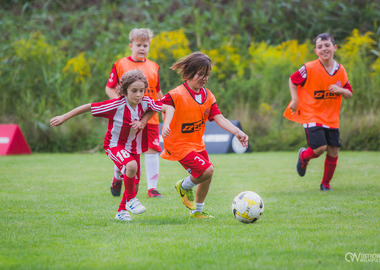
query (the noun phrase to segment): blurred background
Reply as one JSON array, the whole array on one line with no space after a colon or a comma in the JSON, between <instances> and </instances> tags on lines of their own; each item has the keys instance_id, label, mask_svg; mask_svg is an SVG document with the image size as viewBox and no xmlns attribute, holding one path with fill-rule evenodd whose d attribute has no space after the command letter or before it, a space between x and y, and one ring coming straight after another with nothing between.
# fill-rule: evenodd
<instances>
[{"instance_id":1,"label":"blurred background","mask_svg":"<svg viewBox=\"0 0 380 270\"><path fill-rule=\"evenodd\" d=\"M336 60L345 66L354 94L351 99L342 101L341 122L341 138L344 150L380 150L380 0L326 0L312 1L290 0L220 0L167 0L125 1L81 0L63 1L36 0L24 1L1 1L0 18L1 39L0 62L0 123L14 123L19 124L32 150L36 152L51 152L96 151L101 148L107 123L90 115L77 117L60 128L49 128L49 119L83 104L107 99L105 88L112 65L119 58L130 55L128 35L132 28L151 28L155 33L148 58L160 64L160 83L164 94L181 83L179 75L169 69L176 60L194 51L202 51L213 59L213 71L207 86L215 95L220 109L227 118L240 121L244 130L250 137L252 151L265 151L294 150L305 143L303 128L283 118L282 114L290 99L288 79L305 61L315 60L313 37L322 32L329 32L334 35L337 45Z\"/></svg>"}]
</instances>

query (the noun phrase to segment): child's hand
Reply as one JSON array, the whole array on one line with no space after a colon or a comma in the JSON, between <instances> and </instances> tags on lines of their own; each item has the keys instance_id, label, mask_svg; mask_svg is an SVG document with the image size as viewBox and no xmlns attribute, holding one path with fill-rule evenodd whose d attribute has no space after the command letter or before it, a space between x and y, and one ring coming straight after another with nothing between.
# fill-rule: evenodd
<instances>
[{"instance_id":1,"label":"child's hand","mask_svg":"<svg viewBox=\"0 0 380 270\"><path fill-rule=\"evenodd\" d=\"M167 125L164 123L162 127L162 136L166 138L168 135L169 137L169 135L171 131L169 125Z\"/></svg>"},{"instance_id":2,"label":"child's hand","mask_svg":"<svg viewBox=\"0 0 380 270\"><path fill-rule=\"evenodd\" d=\"M141 130L145 128L145 124L143 122L139 121L132 121L131 126L133 128L136 130Z\"/></svg>"},{"instance_id":3,"label":"child's hand","mask_svg":"<svg viewBox=\"0 0 380 270\"><path fill-rule=\"evenodd\" d=\"M292 114L296 113L296 112L298 108L298 100L291 99L293 100L290 102L289 109L291 110Z\"/></svg>"},{"instance_id":4,"label":"child's hand","mask_svg":"<svg viewBox=\"0 0 380 270\"><path fill-rule=\"evenodd\" d=\"M63 115L59 116L57 116L51 119L50 122L51 126L58 126L62 124L66 121Z\"/></svg>"},{"instance_id":5,"label":"child's hand","mask_svg":"<svg viewBox=\"0 0 380 270\"><path fill-rule=\"evenodd\" d=\"M328 90L332 93L337 94L341 94L341 88L335 84L333 84L329 86Z\"/></svg>"},{"instance_id":6,"label":"child's hand","mask_svg":"<svg viewBox=\"0 0 380 270\"><path fill-rule=\"evenodd\" d=\"M245 133L240 130L234 134L239 140L241 143L243 147L248 148L248 137Z\"/></svg>"}]
</instances>

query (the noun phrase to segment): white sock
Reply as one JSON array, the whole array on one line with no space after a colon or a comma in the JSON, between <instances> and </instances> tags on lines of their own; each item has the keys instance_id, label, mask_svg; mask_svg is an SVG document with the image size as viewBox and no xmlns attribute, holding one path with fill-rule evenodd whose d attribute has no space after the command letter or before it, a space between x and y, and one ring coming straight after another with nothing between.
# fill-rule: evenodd
<instances>
[{"instance_id":1,"label":"white sock","mask_svg":"<svg viewBox=\"0 0 380 270\"><path fill-rule=\"evenodd\" d=\"M183 189L191 189L195 186L197 185L195 184L191 181L191 179L189 175L188 177L186 177L183 181L181 185Z\"/></svg>"},{"instance_id":2,"label":"white sock","mask_svg":"<svg viewBox=\"0 0 380 270\"><path fill-rule=\"evenodd\" d=\"M148 190L153 188L157 189L157 184L159 173L159 154L157 153L155 154L145 154L145 168L147 180L147 186Z\"/></svg>"},{"instance_id":3,"label":"white sock","mask_svg":"<svg viewBox=\"0 0 380 270\"><path fill-rule=\"evenodd\" d=\"M192 214L196 212L201 212L202 211L205 204L206 203L196 203L196 209L195 210L191 210L191 212Z\"/></svg>"},{"instance_id":4,"label":"white sock","mask_svg":"<svg viewBox=\"0 0 380 270\"><path fill-rule=\"evenodd\" d=\"M114 165L114 173L113 175L115 179L119 180L123 180L121 176L122 173L120 171L116 165Z\"/></svg>"}]
</instances>

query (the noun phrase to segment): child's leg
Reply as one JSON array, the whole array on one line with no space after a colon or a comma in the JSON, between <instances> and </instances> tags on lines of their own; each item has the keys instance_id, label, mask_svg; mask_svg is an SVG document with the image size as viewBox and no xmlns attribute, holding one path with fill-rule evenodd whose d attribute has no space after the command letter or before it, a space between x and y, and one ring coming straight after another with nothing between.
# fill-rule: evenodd
<instances>
[{"instance_id":1,"label":"child's leg","mask_svg":"<svg viewBox=\"0 0 380 270\"><path fill-rule=\"evenodd\" d=\"M114 166L114 171L112 180L111 185L111 194L114 196L120 196L121 190L122 185L123 177L121 173L121 172L116 164Z\"/></svg>"},{"instance_id":2,"label":"child's leg","mask_svg":"<svg viewBox=\"0 0 380 270\"><path fill-rule=\"evenodd\" d=\"M176 184L176 188L181 197L182 201L189 209L194 210L191 212L198 212L202 211L204 204L205 199L208 193L212 178L214 170L214 166L209 161L208 155L205 149L204 151L200 152L201 153L193 152L189 153L184 159L180 160L181 165L189 172L192 174L188 177L186 177L183 181L181 180ZM192 201L193 195L192 187L197 186L196 190L195 201Z\"/></svg>"},{"instance_id":3,"label":"child's leg","mask_svg":"<svg viewBox=\"0 0 380 270\"><path fill-rule=\"evenodd\" d=\"M310 160L318 157L324 153L326 151L328 143L326 137L325 132L325 128L318 126L314 126L316 127L305 128L305 133L307 141L309 147L300 154L300 158L306 163Z\"/></svg>"},{"instance_id":4,"label":"child's leg","mask_svg":"<svg viewBox=\"0 0 380 270\"><path fill-rule=\"evenodd\" d=\"M147 124L148 134L148 150L145 154L145 168L147 181L148 197L163 197L157 190L157 186L159 175L159 154L162 150L160 146L159 137L159 125Z\"/></svg>"},{"instance_id":5,"label":"child's leg","mask_svg":"<svg viewBox=\"0 0 380 270\"><path fill-rule=\"evenodd\" d=\"M200 182L197 186L195 197L195 202L198 203L204 203L205 200L208 193L209 189L212 179L214 168L212 165L202 174L202 176L196 179L193 180L197 180L193 182Z\"/></svg>"},{"instance_id":6,"label":"child's leg","mask_svg":"<svg viewBox=\"0 0 380 270\"><path fill-rule=\"evenodd\" d=\"M137 164L137 171L134 178L135 192L135 197L136 197L139 190L139 186L141 175L141 170L140 159L140 155L135 153L134 158Z\"/></svg>"},{"instance_id":7,"label":"child's leg","mask_svg":"<svg viewBox=\"0 0 380 270\"><path fill-rule=\"evenodd\" d=\"M137 169L137 164L135 160L131 160L127 165L129 164L129 167L125 166L124 179L123 178L125 188L121 202L119 206L119 210L118 211L122 210L126 210L126 202L136 197L135 184L135 177L133 174L133 168L135 165Z\"/></svg>"},{"instance_id":8,"label":"child's leg","mask_svg":"<svg viewBox=\"0 0 380 270\"><path fill-rule=\"evenodd\" d=\"M324 173L322 183L324 187L330 189L330 183L334 174L336 167L337 164L339 147L333 146L328 146L327 148L327 152L325 161L324 166Z\"/></svg>"},{"instance_id":9,"label":"child's leg","mask_svg":"<svg viewBox=\"0 0 380 270\"><path fill-rule=\"evenodd\" d=\"M316 126L310 127L305 128L305 133L308 145L310 146L306 149L302 147L299 150L298 155L298 159L296 167L297 173L302 177L305 175L309 160L319 157L327 148L327 142L324 131L323 127Z\"/></svg>"},{"instance_id":10,"label":"child's leg","mask_svg":"<svg viewBox=\"0 0 380 270\"><path fill-rule=\"evenodd\" d=\"M327 146L325 145L321 147L313 150L310 146L306 149L307 150L302 151L300 156L302 161L306 163L312 159L317 158L321 155L321 151L323 153L326 149Z\"/></svg>"},{"instance_id":11,"label":"child's leg","mask_svg":"<svg viewBox=\"0 0 380 270\"><path fill-rule=\"evenodd\" d=\"M146 153L144 154L145 158L145 168L147 180L147 186L148 190L153 189L151 188L157 189L157 184L159 173L159 157L157 152L155 153Z\"/></svg>"},{"instance_id":12,"label":"child's leg","mask_svg":"<svg viewBox=\"0 0 380 270\"><path fill-rule=\"evenodd\" d=\"M336 168L338 157L339 149L341 146L339 135L339 129L326 129L325 131L326 137L328 144L326 157L325 162L323 179L321 185L321 190L330 190L330 183L334 174Z\"/></svg>"},{"instance_id":13,"label":"child's leg","mask_svg":"<svg viewBox=\"0 0 380 270\"><path fill-rule=\"evenodd\" d=\"M131 197L133 198L135 197L134 184L134 178L138 171L139 165L138 167L139 161L139 155L132 154L127 151L122 147L117 146L110 148L106 149L107 156L111 158L114 163L120 171L124 176L125 190L121 202L119 206L119 210L126 210L126 201L129 201Z\"/></svg>"},{"instance_id":14,"label":"child's leg","mask_svg":"<svg viewBox=\"0 0 380 270\"><path fill-rule=\"evenodd\" d=\"M136 194L135 189L135 176L137 172L138 168L137 163L135 160L132 160L126 164L125 167L124 181L126 197L126 200L129 201L134 198L135 198Z\"/></svg>"}]
</instances>

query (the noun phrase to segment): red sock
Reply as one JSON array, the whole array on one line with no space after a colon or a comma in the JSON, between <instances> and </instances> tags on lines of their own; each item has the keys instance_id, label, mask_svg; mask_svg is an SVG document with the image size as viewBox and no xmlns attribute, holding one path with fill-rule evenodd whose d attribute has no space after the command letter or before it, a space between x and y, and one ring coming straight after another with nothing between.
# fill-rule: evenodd
<instances>
[{"instance_id":1,"label":"red sock","mask_svg":"<svg viewBox=\"0 0 380 270\"><path fill-rule=\"evenodd\" d=\"M122 199L121 203L120 203L118 211L125 210L126 210L126 202L136 197L135 187L134 180L135 177L130 178L125 175L124 178L124 184L125 188Z\"/></svg>"},{"instance_id":2,"label":"red sock","mask_svg":"<svg viewBox=\"0 0 380 270\"><path fill-rule=\"evenodd\" d=\"M312 150L309 146L306 150L301 153L301 159L302 159L307 162L311 159L313 159L319 157L319 156L314 153L313 148Z\"/></svg>"},{"instance_id":3,"label":"red sock","mask_svg":"<svg viewBox=\"0 0 380 270\"><path fill-rule=\"evenodd\" d=\"M326 154L325 164L324 169L324 173L322 183L325 187L329 188L330 186L329 184L333 176L337 164L338 156L336 157L332 157Z\"/></svg>"},{"instance_id":4,"label":"red sock","mask_svg":"<svg viewBox=\"0 0 380 270\"><path fill-rule=\"evenodd\" d=\"M122 200L119 206L118 211L126 210L126 200L127 202L126 195L126 191L124 191L123 195Z\"/></svg>"},{"instance_id":5,"label":"red sock","mask_svg":"<svg viewBox=\"0 0 380 270\"><path fill-rule=\"evenodd\" d=\"M125 176L124 179L125 190L126 196L126 200L129 201L135 197L136 196L135 189L134 179L135 177L130 178L130 177Z\"/></svg>"}]
</instances>

